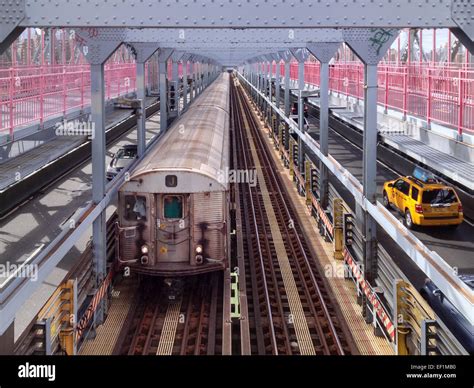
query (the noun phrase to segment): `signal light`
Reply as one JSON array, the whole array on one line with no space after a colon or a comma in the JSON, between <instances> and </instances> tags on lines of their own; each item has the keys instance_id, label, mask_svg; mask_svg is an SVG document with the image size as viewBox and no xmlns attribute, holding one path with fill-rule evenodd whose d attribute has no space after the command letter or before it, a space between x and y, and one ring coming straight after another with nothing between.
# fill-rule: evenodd
<instances>
[{"instance_id":1,"label":"signal light","mask_svg":"<svg viewBox=\"0 0 474 388\"><path fill-rule=\"evenodd\" d=\"M423 209L422 205L418 204L417 205L416 203L415 208L416 213L421 214L423 214Z\"/></svg>"}]
</instances>

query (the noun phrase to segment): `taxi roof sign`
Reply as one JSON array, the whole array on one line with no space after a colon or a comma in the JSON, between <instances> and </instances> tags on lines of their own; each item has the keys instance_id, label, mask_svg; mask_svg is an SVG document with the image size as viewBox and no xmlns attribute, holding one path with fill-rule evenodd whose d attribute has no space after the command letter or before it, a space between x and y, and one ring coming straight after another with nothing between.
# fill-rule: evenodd
<instances>
[{"instance_id":1,"label":"taxi roof sign","mask_svg":"<svg viewBox=\"0 0 474 388\"><path fill-rule=\"evenodd\" d=\"M413 172L413 177L418 180L424 183L430 184L434 183L438 183L438 180L434 174L420 167L415 167L414 171Z\"/></svg>"}]
</instances>

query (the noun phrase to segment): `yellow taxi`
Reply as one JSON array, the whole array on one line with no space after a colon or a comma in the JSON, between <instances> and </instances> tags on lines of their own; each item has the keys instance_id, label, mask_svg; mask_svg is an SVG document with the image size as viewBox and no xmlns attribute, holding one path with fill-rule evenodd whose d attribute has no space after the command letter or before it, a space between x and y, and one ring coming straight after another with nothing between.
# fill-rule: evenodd
<instances>
[{"instance_id":1,"label":"yellow taxi","mask_svg":"<svg viewBox=\"0 0 474 388\"><path fill-rule=\"evenodd\" d=\"M455 227L463 222L463 208L458 196L453 188L438 181L434 176L429 173L415 169L414 176L401 177L395 180L385 182L383 190L383 203L387 208L394 207L404 216L404 222L406 227L411 229L418 225L423 226L450 226Z\"/></svg>"}]
</instances>

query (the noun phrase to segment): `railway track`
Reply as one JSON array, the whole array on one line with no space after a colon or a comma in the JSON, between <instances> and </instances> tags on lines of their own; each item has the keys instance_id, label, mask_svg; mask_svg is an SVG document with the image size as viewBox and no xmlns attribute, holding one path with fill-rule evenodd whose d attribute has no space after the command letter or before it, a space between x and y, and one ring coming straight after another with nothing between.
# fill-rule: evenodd
<instances>
[{"instance_id":1,"label":"railway track","mask_svg":"<svg viewBox=\"0 0 474 388\"><path fill-rule=\"evenodd\" d=\"M338 311L329 297L325 283L307 242L295 211L291 205L291 198L284 188L281 178L275 173L276 168L263 134L246 96L240 86L232 85L231 94L233 129L236 140L237 168L248 171L256 170L258 184L254 187L246 183L239 183L240 201L240 208L244 210L241 234L244 240L244 277L248 309L251 350L252 354L312 355L329 354L350 354L353 349L349 336L342 326Z\"/></svg>"},{"instance_id":2,"label":"railway track","mask_svg":"<svg viewBox=\"0 0 474 388\"><path fill-rule=\"evenodd\" d=\"M222 350L222 298L218 297L222 294L223 280L222 273L211 273L186 280L182 294L175 300L169 300L162 280L155 278L142 279L137 295L137 303L128 320L128 324L120 336L124 338L117 353L124 355L208 355L221 354Z\"/></svg>"}]
</instances>

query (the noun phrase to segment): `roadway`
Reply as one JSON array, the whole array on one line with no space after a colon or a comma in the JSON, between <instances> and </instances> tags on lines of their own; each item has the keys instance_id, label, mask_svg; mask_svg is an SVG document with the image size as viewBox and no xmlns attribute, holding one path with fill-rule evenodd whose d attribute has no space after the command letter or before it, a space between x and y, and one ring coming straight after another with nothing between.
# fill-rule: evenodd
<instances>
[{"instance_id":1,"label":"roadway","mask_svg":"<svg viewBox=\"0 0 474 388\"><path fill-rule=\"evenodd\" d=\"M448 263L454 268L458 269L459 273L474 273L474 238L474 225L469 222L465 222L454 230L441 227L419 228L413 232L427 247L436 252ZM346 139L332 129L329 130L329 153L343 166L362 183L362 150L357 146ZM395 261L402 268L412 268L404 261L409 260L393 240L384 233L379 230L379 240ZM381 202L384 181L395 179L399 176L395 170L396 166L388 166L378 161L377 172L377 198ZM354 210L355 204L351 194L339 184L336 178L332 175L331 182L338 190L350 207ZM319 141L319 120L310 114L309 121L315 140ZM397 212L392 210L393 214L402 222L402 217ZM408 277L409 272L404 271Z\"/></svg>"}]
</instances>

